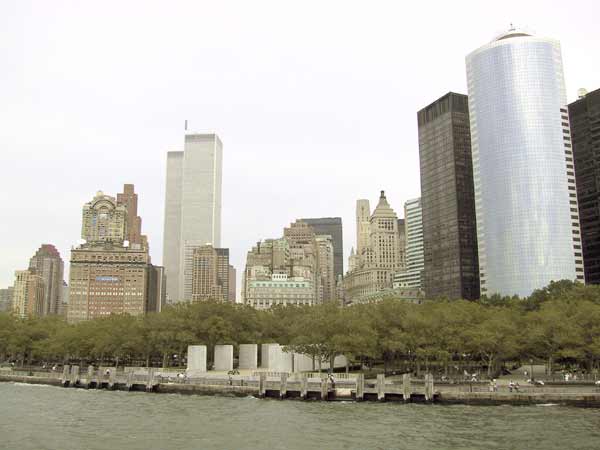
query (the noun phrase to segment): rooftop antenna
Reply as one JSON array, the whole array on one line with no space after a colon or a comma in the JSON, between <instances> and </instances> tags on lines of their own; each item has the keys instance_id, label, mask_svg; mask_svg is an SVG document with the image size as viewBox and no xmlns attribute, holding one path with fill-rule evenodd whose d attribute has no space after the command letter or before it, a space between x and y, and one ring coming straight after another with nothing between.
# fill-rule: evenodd
<instances>
[{"instance_id":1,"label":"rooftop antenna","mask_svg":"<svg viewBox=\"0 0 600 450\"><path fill-rule=\"evenodd\" d=\"M188 129L188 122L186 118L184 128L186 132Z\"/></svg>"}]
</instances>

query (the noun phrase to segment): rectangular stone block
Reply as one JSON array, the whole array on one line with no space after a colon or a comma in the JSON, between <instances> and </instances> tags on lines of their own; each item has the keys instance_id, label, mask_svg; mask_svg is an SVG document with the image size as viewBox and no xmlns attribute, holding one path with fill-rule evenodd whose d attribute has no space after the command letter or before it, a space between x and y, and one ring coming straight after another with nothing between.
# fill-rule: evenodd
<instances>
[{"instance_id":1,"label":"rectangular stone block","mask_svg":"<svg viewBox=\"0 0 600 450\"><path fill-rule=\"evenodd\" d=\"M269 365L270 361L269 356L269 348L274 345L279 345L277 344L262 344L261 347L261 362L260 367L264 369L270 369Z\"/></svg>"},{"instance_id":2,"label":"rectangular stone block","mask_svg":"<svg viewBox=\"0 0 600 450\"><path fill-rule=\"evenodd\" d=\"M207 347L204 345L189 345L187 353L187 368L186 372L188 376L193 376L197 374L206 373Z\"/></svg>"},{"instance_id":3,"label":"rectangular stone block","mask_svg":"<svg viewBox=\"0 0 600 450\"><path fill-rule=\"evenodd\" d=\"M261 367L270 371L281 372L292 372L293 366L293 353L284 352L282 348L279 344L262 344L261 349Z\"/></svg>"},{"instance_id":4,"label":"rectangular stone block","mask_svg":"<svg viewBox=\"0 0 600 450\"><path fill-rule=\"evenodd\" d=\"M293 355L293 368L294 372L298 372L313 371L319 370L319 366L322 370L329 369L329 360L322 360L320 365L319 362L318 357L316 357L314 363L314 368L313 365L313 359L310 355L295 353ZM347 361L346 357L342 355L335 356L334 364L334 368L340 368L345 367Z\"/></svg>"},{"instance_id":5,"label":"rectangular stone block","mask_svg":"<svg viewBox=\"0 0 600 450\"><path fill-rule=\"evenodd\" d=\"M307 354L293 353L294 363L294 372L308 372L316 370L318 366L315 360L314 369L313 366L313 358Z\"/></svg>"},{"instance_id":6,"label":"rectangular stone block","mask_svg":"<svg viewBox=\"0 0 600 450\"><path fill-rule=\"evenodd\" d=\"M214 371L229 371L233 369L233 345L215 345L214 356Z\"/></svg>"},{"instance_id":7,"label":"rectangular stone block","mask_svg":"<svg viewBox=\"0 0 600 450\"><path fill-rule=\"evenodd\" d=\"M240 344L239 349L239 369L257 369L258 349L258 344Z\"/></svg>"}]
</instances>

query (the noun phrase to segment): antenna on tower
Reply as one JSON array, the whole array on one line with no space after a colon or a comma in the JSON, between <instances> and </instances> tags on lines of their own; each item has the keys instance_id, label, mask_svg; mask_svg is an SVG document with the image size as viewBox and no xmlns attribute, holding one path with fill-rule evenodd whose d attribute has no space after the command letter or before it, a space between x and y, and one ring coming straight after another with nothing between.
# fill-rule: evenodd
<instances>
[{"instance_id":1,"label":"antenna on tower","mask_svg":"<svg viewBox=\"0 0 600 450\"><path fill-rule=\"evenodd\" d=\"M187 131L188 127L188 122L186 118L184 126L185 131Z\"/></svg>"}]
</instances>

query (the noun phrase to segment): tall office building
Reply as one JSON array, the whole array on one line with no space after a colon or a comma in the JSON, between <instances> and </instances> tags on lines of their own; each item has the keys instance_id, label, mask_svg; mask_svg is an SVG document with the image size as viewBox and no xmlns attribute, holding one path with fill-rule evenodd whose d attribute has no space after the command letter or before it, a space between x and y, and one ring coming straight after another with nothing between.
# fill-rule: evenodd
<instances>
[{"instance_id":1,"label":"tall office building","mask_svg":"<svg viewBox=\"0 0 600 450\"><path fill-rule=\"evenodd\" d=\"M342 219L339 217L329 217L325 218L309 218L299 219L302 221L309 224L313 229L316 235L327 235L331 236L332 240L334 255L334 272L336 280L339 275L343 275L343 234Z\"/></svg>"},{"instance_id":2,"label":"tall office building","mask_svg":"<svg viewBox=\"0 0 600 450\"><path fill-rule=\"evenodd\" d=\"M398 237L399 254L401 270L404 270L406 267L406 232L405 219L398 219L397 225L398 227L398 233L399 239Z\"/></svg>"},{"instance_id":3,"label":"tall office building","mask_svg":"<svg viewBox=\"0 0 600 450\"><path fill-rule=\"evenodd\" d=\"M351 303L357 303L367 301L379 296L383 291L392 290L394 274L404 269L405 253L404 247L401 243L403 236L398 227L400 222L396 214L387 201L384 191L381 191L379 201L375 209L366 222L364 216L369 210L368 200L357 200L357 243L361 248L360 253L352 254L349 262L350 270L343 279L344 301ZM368 237L365 243L365 235L368 230Z\"/></svg>"},{"instance_id":4,"label":"tall office building","mask_svg":"<svg viewBox=\"0 0 600 450\"><path fill-rule=\"evenodd\" d=\"M473 300L479 298L479 277L473 180L468 102L468 96L449 92L417 113L419 137L424 262L423 290L428 298L444 297L452 299L464 299Z\"/></svg>"},{"instance_id":5,"label":"tall office building","mask_svg":"<svg viewBox=\"0 0 600 450\"><path fill-rule=\"evenodd\" d=\"M560 44L555 40L537 37L517 29L512 29L466 56L478 248L481 294L493 294L526 296L554 280L569 279L583 279L583 259L574 253L581 253L578 206L572 158L570 154L569 130Z\"/></svg>"},{"instance_id":6,"label":"tall office building","mask_svg":"<svg viewBox=\"0 0 600 450\"><path fill-rule=\"evenodd\" d=\"M369 200L367 199L359 199L356 203L356 213L357 241L356 254L360 256L365 249L369 247L370 231L370 222L371 214Z\"/></svg>"},{"instance_id":7,"label":"tall office building","mask_svg":"<svg viewBox=\"0 0 600 450\"><path fill-rule=\"evenodd\" d=\"M392 272L396 272L402 269L402 262L401 251L399 243L400 234L398 230L398 219L396 214L387 201L384 191L381 191L379 202L372 214L369 227L370 231L369 246L372 251L372 260L367 263L380 269L386 269Z\"/></svg>"},{"instance_id":8,"label":"tall office building","mask_svg":"<svg viewBox=\"0 0 600 450\"><path fill-rule=\"evenodd\" d=\"M195 249L193 256L192 277L192 291L191 300L194 301L212 300L229 301L229 249L215 248L212 245L208 244Z\"/></svg>"},{"instance_id":9,"label":"tall office building","mask_svg":"<svg viewBox=\"0 0 600 450\"><path fill-rule=\"evenodd\" d=\"M18 316L22 318L31 317L37 317L43 315L43 311L45 292L44 280L40 275L36 273L35 269L30 269L26 270L19 270L15 271L15 279L13 293L13 300L12 311Z\"/></svg>"},{"instance_id":10,"label":"tall office building","mask_svg":"<svg viewBox=\"0 0 600 450\"><path fill-rule=\"evenodd\" d=\"M229 285L228 300L232 303L236 303L236 285L237 287L236 278L236 269L230 264L228 269Z\"/></svg>"},{"instance_id":11,"label":"tall office building","mask_svg":"<svg viewBox=\"0 0 600 450\"><path fill-rule=\"evenodd\" d=\"M147 243L138 227L142 220L135 219L132 227L135 231L134 235L130 234L128 219L130 215L123 198L119 200L99 192L92 201L84 205L82 221L82 237L87 242L71 250L69 285L69 301L67 309L68 321L75 322L124 313L132 315L139 315L160 310L164 280L161 267L151 266ZM136 236L140 236L139 242L129 242L128 237L138 240ZM125 193L129 191L125 185ZM129 192L134 192L132 186Z\"/></svg>"},{"instance_id":12,"label":"tall office building","mask_svg":"<svg viewBox=\"0 0 600 450\"><path fill-rule=\"evenodd\" d=\"M70 289L66 282L63 280L61 288L60 302L58 307L57 314L61 316L66 317L68 308L69 300L69 295Z\"/></svg>"},{"instance_id":13,"label":"tall office building","mask_svg":"<svg viewBox=\"0 0 600 450\"><path fill-rule=\"evenodd\" d=\"M148 280L150 268L148 252L143 249L135 249L110 242L102 243L98 242L74 248L71 252L69 286L69 303L67 309L67 317L70 322L76 322L125 313L135 316L142 315L148 312Z\"/></svg>"},{"instance_id":14,"label":"tall office building","mask_svg":"<svg viewBox=\"0 0 600 450\"><path fill-rule=\"evenodd\" d=\"M131 244L140 244L147 248L147 237L141 234L142 220L140 216L138 216L138 197L133 184L124 184L123 193L117 193L117 204L124 206L127 212L127 221L126 240Z\"/></svg>"},{"instance_id":15,"label":"tall office building","mask_svg":"<svg viewBox=\"0 0 600 450\"><path fill-rule=\"evenodd\" d=\"M600 89L588 93L584 90L581 90L579 99L568 106L572 145L572 155L567 147L567 161L574 159L575 172L581 229L582 245L586 283L600 284ZM581 250L574 255L580 256ZM572 170L567 174L573 176Z\"/></svg>"},{"instance_id":16,"label":"tall office building","mask_svg":"<svg viewBox=\"0 0 600 450\"><path fill-rule=\"evenodd\" d=\"M404 206L405 224L405 241L406 245L405 249L405 269L398 272L394 275L394 288L407 288L421 289L423 276L424 264L423 231L423 223L421 198L417 198L406 201Z\"/></svg>"},{"instance_id":17,"label":"tall office building","mask_svg":"<svg viewBox=\"0 0 600 450\"><path fill-rule=\"evenodd\" d=\"M336 299L335 254L333 241L330 235L318 235L314 238L316 239L317 249L318 267L320 282L320 290L318 298L323 302L334 302Z\"/></svg>"},{"instance_id":18,"label":"tall office building","mask_svg":"<svg viewBox=\"0 0 600 450\"><path fill-rule=\"evenodd\" d=\"M13 305L13 300L14 286L7 287L9 288L0 289L0 312L7 312L12 311Z\"/></svg>"},{"instance_id":19,"label":"tall office building","mask_svg":"<svg viewBox=\"0 0 600 450\"><path fill-rule=\"evenodd\" d=\"M207 244L220 248L221 234L221 196L222 174L222 143L216 134L185 134L184 152L168 152L167 159L163 259L167 281L167 294L169 302L176 302L182 300L191 300L193 255L195 249Z\"/></svg>"},{"instance_id":20,"label":"tall office building","mask_svg":"<svg viewBox=\"0 0 600 450\"><path fill-rule=\"evenodd\" d=\"M35 273L42 277L44 281L44 289L45 287L44 300L41 309L41 315L58 314L60 306L61 300L63 282L64 264L59 252L54 245L48 244L42 244L33 257L30 259L29 268L35 270Z\"/></svg>"}]
</instances>

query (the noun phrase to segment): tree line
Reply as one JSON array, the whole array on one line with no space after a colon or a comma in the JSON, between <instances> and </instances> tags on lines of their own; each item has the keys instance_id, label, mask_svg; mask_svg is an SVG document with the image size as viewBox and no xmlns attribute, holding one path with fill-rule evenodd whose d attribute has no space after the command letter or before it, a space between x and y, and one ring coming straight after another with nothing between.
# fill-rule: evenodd
<instances>
[{"instance_id":1,"label":"tree line","mask_svg":"<svg viewBox=\"0 0 600 450\"><path fill-rule=\"evenodd\" d=\"M217 302L182 303L167 307L161 312L139 317L112 315L105 318L72 324L59 317L21 319L11 314L0 314L0 362L13 361L16 365L76 361L82 364L182 365L189 344L207 344L209 359L215 344L280 343L288 350L299 352L327 361L343 353L354 366L384 365L387 369L398 367L408 370L432 369L446 372L476 366L493 376L506 363L543 361L551 371L558 365L590 371L598 370L600 362L600 287L560 280L524 299L494 296L476 301L439 299L426 301L418 305L391 298L379 302L342 308L332 304L292 307L276 307L262 312L247 306Z\"/></svg>"}]
</instances>

